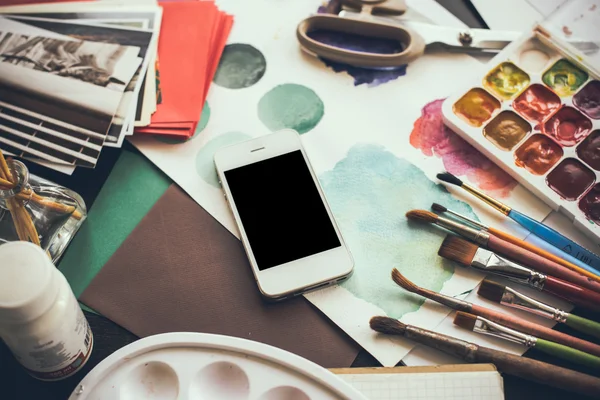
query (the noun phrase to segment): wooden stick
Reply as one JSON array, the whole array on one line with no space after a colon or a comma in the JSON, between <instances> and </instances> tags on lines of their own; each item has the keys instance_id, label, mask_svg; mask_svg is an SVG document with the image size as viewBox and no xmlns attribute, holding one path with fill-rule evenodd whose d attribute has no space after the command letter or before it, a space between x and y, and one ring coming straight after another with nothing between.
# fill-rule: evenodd
<instances>
[{"instance_id":1,"label":"wooden stick","mask_svg":"<svg viewBox=\"0 0 600 400\"><path fill-rule=\"evenodd\" d=\"M3 189L12 189L15 185L11 182L3 178L0 178L0 187L1 185Z\"/></svg>"}]
</instances>

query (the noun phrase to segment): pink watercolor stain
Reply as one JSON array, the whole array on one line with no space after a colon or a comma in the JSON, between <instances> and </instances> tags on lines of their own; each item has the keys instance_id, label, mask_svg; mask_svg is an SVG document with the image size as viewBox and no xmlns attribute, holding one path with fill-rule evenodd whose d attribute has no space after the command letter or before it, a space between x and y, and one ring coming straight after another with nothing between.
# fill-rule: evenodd
<instances>
[{"instance_id":1,"label":"pink watercolor stain","mask_svg":"<svg viewBox=\"0 0 600 400\"><path fill-rule=\"evenodd\" d=\"M516 187L517 183L514 179L450 129L443 124L442 105L444 98L427 103L422 109L421 117L416 120L410 136L410 144L427 156L435 156L442 159L445 170L457 176L466 176L468 180L490 195L503 198L508 197L511 191Z\"/></svg>"}]
</instances>

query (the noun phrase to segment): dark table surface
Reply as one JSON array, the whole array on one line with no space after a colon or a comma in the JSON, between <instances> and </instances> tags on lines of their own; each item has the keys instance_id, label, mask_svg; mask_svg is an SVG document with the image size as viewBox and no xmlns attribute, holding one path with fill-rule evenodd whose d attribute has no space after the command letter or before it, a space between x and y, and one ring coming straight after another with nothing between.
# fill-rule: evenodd
<instances>
[{"instance_id":1,"label":"dark table surface","mask_svg":"<svg viewBox=\"0 0 600 400\"><path fill-rule=\"evenodd\" d=\"M73 376L59 382L43 382L30 377L18 364L4 344L0 342L0 400L24 399L63 400L67 398L77 385L91 369L109 355L120 348L138 339L136 336L102 316L85 312L95 337L94 349L89 360L83 369ZM105 148L97 166L94 170L79 167L71 177L30 164L31 172L73 189L83 197L89 208L93 207L94 200L111 171L120 153L120 149ZM507 400L528 399L550 399L581 398L570 393L530 382L504 374L505 394ZM468 0L436 0L456 15L468 25L472 27L487 27ZM544 355L531 349L525 356L557 364L589 373L593 373ZM380 366L375 359L363 350L359 354L352 367ZM127 143L123 146L125 151L137 151ZM570 333L569 328L561 326L557 329Z\"/></svg>"}]
</instances>

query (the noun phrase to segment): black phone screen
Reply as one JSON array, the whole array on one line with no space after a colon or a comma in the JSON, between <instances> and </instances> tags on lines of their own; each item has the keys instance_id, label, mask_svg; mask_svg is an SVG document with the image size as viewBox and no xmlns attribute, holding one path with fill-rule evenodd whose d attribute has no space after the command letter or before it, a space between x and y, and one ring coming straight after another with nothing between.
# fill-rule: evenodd
<instances>
[{"instance_id":1,"label":"black phone screen","mask_svg":"<svg viewBox=\"0 0 600 400\"><path fill-rule=\"evenodd\" d=\"M224 172L235 204L259 269L263 270L341 246L341 244L301 151L297 150L292 152L233 169Z\"/></svg>"}]
</instances>

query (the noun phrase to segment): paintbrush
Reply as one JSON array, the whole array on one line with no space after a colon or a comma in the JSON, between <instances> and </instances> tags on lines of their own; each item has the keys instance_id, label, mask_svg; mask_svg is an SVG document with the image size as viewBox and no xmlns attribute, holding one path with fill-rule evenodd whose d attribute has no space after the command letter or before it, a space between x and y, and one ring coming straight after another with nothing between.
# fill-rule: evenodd
<instances>
[{"instance_id":1,"label":"paintbrush","mask_svg":"<svg viewBox=\"0 0 600 400\"><path fill-rule=\"evenodd\" d=\"M432 223L445 228L518 263L525 266L559 278L580 286L594 291L600 294L600 283L578 273L565 268L563 266L522 248L501 239L485 231L472 228L457 221L448 219L426 210L412 210L406 213L407 218L423 222Z\"/></svg>"},{"instance_id":2,"label":"paintbrush","mask_svg":"<svg viewBox=\"0 0 600 400\"><path fill-rule=\"evenodd\" d=\"M470 266L487 273L503 276L515 282L562 297L576 305L600 312L600 294L582 287L527 268L505 259L462 238L452 235L447 235L443 242L438 253L441 257L455 261L463 265Z\"/></svg>"},{"instance_id":3,"label":"paintbrush","mask_svg":"<svg viewBox=\"0 0 600 400\"><path fill-rule=\"evenodd\" d=\"M373 317L370 321L370 327L377 332L390 335L399 336L430 347L472 363L492 363L503 373L580 394L597 396L600 391L600 379L595 377L539 361L515 355L485 347L469 342L421 328L404 324L397 320L386 317Z\"/></svg>"},{"instance_id":4,"label":"paintbrush","mask_svg":"<svg viewBox=\"0 0 600 400\"><path fill-rule=\"evenodd\" d=\"M559 249L553 247L554 254L538 247L501 230L481 223L449 209L444 206L434 202L431 207L435 212L448 213L476 227L486 231L494 235L499 238L538 255L554 262L597 281L600 282L600 275L593 272L595 270L579 260Z\"/></svg>"},{"instance_id":5,"label":"paintbrush","mask_svg":"<svg viewBox=\"0 0 600 400\"><path fill-rule=\"evenodd\" d=\"M534 299L518 291L490 280L485 279L481 284L478 290L479 295L489 300L509 307L526 311L560 323L563 323L579 331L600 339L600 323L581 317L577 316ZM508 326L512 328L519 329L513 326ZM543 339L553 340L546 337ZM482 315L473 312L472 314ZM525 332L532 334L532 332Z\"/></svg>"},{"instance_id":6,"label":"paintbrush","mask_svg":"<svg viewBox=\"0 0 600 400\"><path fill-rule=\"evenodd\" d=\"M514 330L485 318L459 311L455 314L454 324L462 328L478 333L496 337L523 345L529 348L535 348L547 354L581 365L598 370L600 370L600 357L595 356L575 349Z\"/></svg>"},{"instance_id":7,"label":"paintbrush","mask_svg":"<svg viewBox=\"0 0 600 400\"><path fill-rule=\"evenodd\" d=\"M482 306L448 296L420 287L416 285L401 274L395 267L392 271L392 279L398 285L408 291L417 294L446 306L455 310L466 312L487 318L495 322L500 323L514 329L580 350L600 357L600 345L595 344L566 334L523 319L500 312L486 308Z\"/></svg>"},{"instance_id":8,"label":"paintbrush","mask_svg":"<svg viewBox=\"0 0 600 400\"><path fill-rule=\"evenodd\" d=\"M600 256L597 255L551 228L517 211L475 188L465 183L451 173L445 172L437 174L437 178L447 183L458 186L475 196L506 216L518 223L526 229L555 247L575 256L575 257L592 268L594 273L600 274Z\"/></svg>"}]
</instances>

